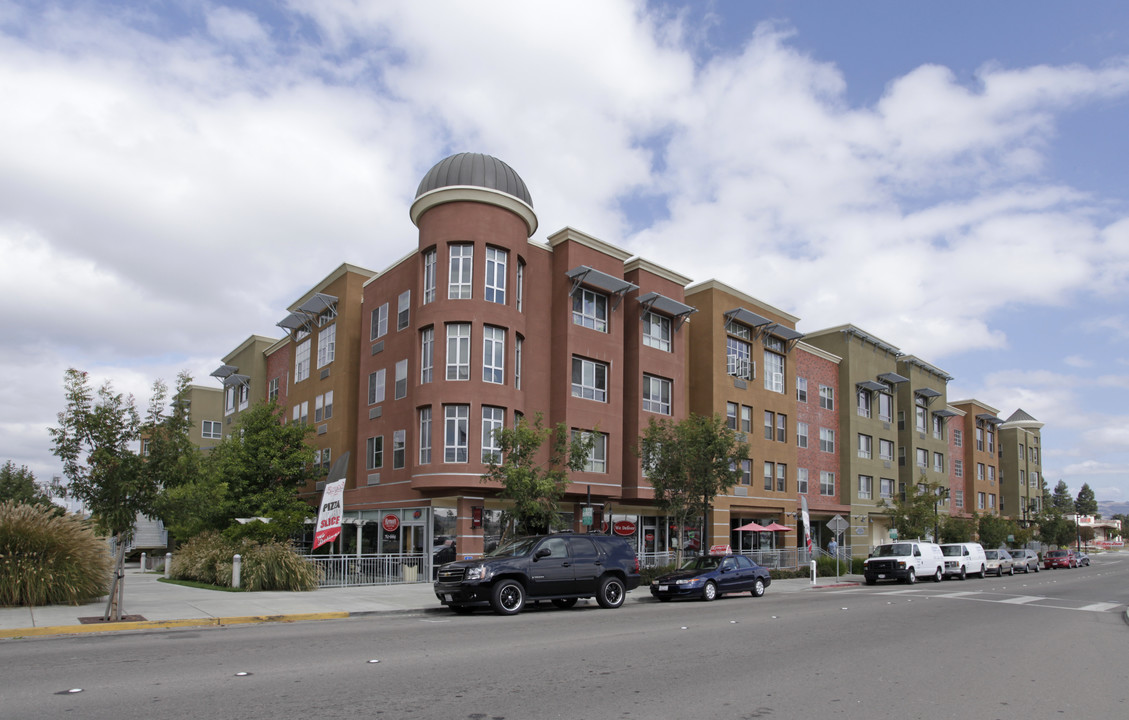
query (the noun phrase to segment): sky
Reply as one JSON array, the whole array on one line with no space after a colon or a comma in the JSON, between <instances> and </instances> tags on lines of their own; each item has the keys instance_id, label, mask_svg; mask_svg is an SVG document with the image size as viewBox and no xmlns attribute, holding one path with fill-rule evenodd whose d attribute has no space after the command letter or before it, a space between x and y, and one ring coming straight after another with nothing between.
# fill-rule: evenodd
<instances>
[{"instance_id":1,"label":"sky","mask_svg":"<svg viewBox=\"0 0 1129 720\"><path fill-rule=\"evenodd\" d=\"M0 2L0 373L0 460L28 466L42 481L61 473L47 431L62 408L64 370L77 367L146 403L155 378L172 385L182 369L206 386L223 356L252 334L279 337L287 307L343 262L379 271L416 247L408 210L419 182L431 165L458 151L490 153L516 169L529 188L540 224L537 241L568 225L700 281L716 278L799 318L802 333L849 322L950 374L949 400L977 398L1007 417L1019 407L1043 423L1044 477L1076 491L1088 483L1100 501L1129 501L1129 2L960 2L636 1L500 2L293 0L289 1Z\"/></svg>"}]
</instances>

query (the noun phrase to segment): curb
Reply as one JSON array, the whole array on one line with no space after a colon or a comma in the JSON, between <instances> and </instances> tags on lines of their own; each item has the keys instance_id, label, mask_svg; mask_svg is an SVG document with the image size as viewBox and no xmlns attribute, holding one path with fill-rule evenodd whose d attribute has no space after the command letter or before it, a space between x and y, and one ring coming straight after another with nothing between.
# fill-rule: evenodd
<instances>
[{"instance_id":1,"label":"curb","mask_svg":"<svg viewBox=\"0 0 1129 720\"><path fill-rule=\"evenodd\" d=\"M233 625L278 622L293 622L317 620L344 619L350 616L350 612L337 611L333 612L293 614L187 619L160 621L110 622L106 623L82 625L49 626L0 630L0 638L40 637L58 635L161 629L187 627L213 627Z\"/></svg>"}]
</instances>

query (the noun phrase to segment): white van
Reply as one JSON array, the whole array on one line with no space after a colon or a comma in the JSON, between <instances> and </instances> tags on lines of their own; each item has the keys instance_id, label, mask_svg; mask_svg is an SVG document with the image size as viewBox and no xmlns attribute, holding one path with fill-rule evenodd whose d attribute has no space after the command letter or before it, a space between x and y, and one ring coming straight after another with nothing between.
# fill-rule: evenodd
<instances>
[{"instance_id":1,"label":"white van","mask_svg":"<svg viewBox=\"0 0 1129 720\"><path fill-rule=\"evenodd\" d=\"M867 585L873 585L879 580L893 579L911 584L915 583L918 577L931 579L938 583L943 579L944 569L944 556L939 545L929 542L914 540L878 545L872 550L868 559L864 561L864 577Z\"/></svg>"},{"instance_id":2,"label":"white van","mask_svg":"<svg viewBox=\"0 0 1129 720\"><path fill-rule=\"evenodd\" d=\"M947 543L940 546L944 557L944 576L949 577L956 577L964 581L969 574L977 575L981 579L985 577L986 567L986 558L984 550L980 544L967 542L965 543Z\"/></svg>"}]
</instances>

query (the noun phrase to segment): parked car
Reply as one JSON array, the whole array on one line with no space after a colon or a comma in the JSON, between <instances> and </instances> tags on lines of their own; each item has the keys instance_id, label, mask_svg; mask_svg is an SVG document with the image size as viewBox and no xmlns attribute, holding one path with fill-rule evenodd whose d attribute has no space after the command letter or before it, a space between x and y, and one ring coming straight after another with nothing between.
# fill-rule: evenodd
<instances>
[{"instance_id":1,"label":"parked car","mask_svg":"<svg viewBox=\"0 0 1129 720\"><path fill-rule=\"evenodd\" d=\"M879 580L893 579L911 584L915 583L918 577L931 579L940 583L944 573L944 556L939 545L931 542L917 541L906 541L879 545L874 548L864 563L864 578L867 585L873 585Z\"/></svg>"},{"instance_id":2,"label":"parked car","mask_svg":"<svg viewBox=\"0 0 1129 720\"><path fill-rule=\"evenodd\" d=\"M451 538L446 538L434 545L432 550L433 556L433 564L436 566L444 564L455 560L457 556L457 546L455 540Z\"/></svg>"},{"instance_id":3,"label":"parked car","mask_svg":"<svg viewBox=\"0 0 1129 720\"><path fill-rule=\"evenodd\" d=\"M1038 555L1033 549L1020 549L1011 551L1013 559L1013 565L1016 570L1020 570L1026 573L1035 572L1039 572L1040 568L1040 563Z\"/></svg>"},{"instance_id":4,"label":"parked car","mask_svg":"<svg viewBox=\"0 0 1129 720\"><path fill-rule=\"evenodd\" d=\"M560 608L570 608L581 598L595 597L601 608L618 608L623 604L627 592L638 587L640 580L638 556L624 538L606 535L561 533L550 535L520 537L502 544L479 560L449 562L440 568L433 589L440 602L459 614L471 612L477 606L489 606L499 615L514 615L522 611L527 600L548 600Z\"/></svg>"},{"instance_id":5,"label":"parked car","mask_svg":"<svg viewBox=\"0 0 1129 720\"><path fill-rule=\"evenodd\" d=\"M650 591L655 598L664 602L676 598L699 598L705 601L711 601L724 594L748 592L754 597L762 597L771 582L769 571L743 555L726 554L697 557L685 561L679 570L660 576L651 582Z\"/></svg>"},{"instance_id":6,"label":"parked car","mask_svg":"<svg viewBox=\"0 0 1129 720\"><path fill-rule=\"evenodd\" d=\"M985 577L986 567L985 553L980 543L948 543L940 545L944 558L944 569L943 573L945 577L956 577L964 581L968 574L975 574L981 578Z\"/></svg>"},{"instance_id":7,"label":"parked car","mask_svg":"<svg viewBox=\"0 0 1129 720\"><path fill-rule=\"evenodd\" d=\"M1089 555L1082 551L1075 552L1076 563L1076 567L1086 566L1090 566L1090 559Z\"/></svg>"},{"instance_id":8,"label":"parked car","mask_svg":"<svg viewBox=\"0 0 1129 720\"><path fill-rule=\"evenodd\" d=\"M1073 568L1077 566L1077 561L1072 550L1068 549L1060 549L1047 552L1044 557L1044 565L1046 569L1061 568Z\"/></svg>"},{"instance_id":9,"label":"parked car","mask_svg":"<svg viewBox=\"0 0 1129 720\"><path fill-rule=\"evenodd\" d=\"M985 553L988 573L993 573L999 577L1005 574L1014 575L1014 563L1010 554L1006 549L985 549Z\"/></svg>"}]
</instances>

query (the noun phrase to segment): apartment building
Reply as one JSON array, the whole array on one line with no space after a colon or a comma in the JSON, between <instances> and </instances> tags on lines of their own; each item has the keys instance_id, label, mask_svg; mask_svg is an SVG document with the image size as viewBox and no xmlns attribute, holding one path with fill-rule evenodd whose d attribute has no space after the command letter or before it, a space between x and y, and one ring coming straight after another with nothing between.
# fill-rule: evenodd
<instances>
[{"instance_id":1,"label":"apartment building","mask_svg":"<svg viewBox=\"0 0 1129 720\"><path fill-rule=\"evenodd\" d=\"M1000 513L1028 525L1030 519L1040 512L1042 505L1041 429L1044 425L1022 409L1018 409L998 426Z\"/></svg>"},{"instance_id":2,"label":"apartment building","mask_svg":"<svg viewBox=\"0 0 1129 720\"><path fill-rule=\"evenodd\" d=\"M999 505L1000 489L998 478L998 428L1003 422L998 416L998 410L975 398L950 402L951 408L961 411L959 428L953 428L952 432L959 432L953 447L956 453L953 457L953 462L961 460L963 480L963 513L955 507L950 508L951 514L969 516L975 511L979 515L1000 513Z\"/></svg>"},{"instance_id":3,"label":"apartment building","mask_svg":"<svg viewBox=\"0 0 1129 720\"><path fill-rule=\"evenodd\" d=\"M223 403L223 423L227 429L233 427L240 413L246 410L253 404L262 400L266 395L267 385L266 360L264 351L279 340L259 335L252 335L224 357L223 362L211 375L222 383Z\"/></svg>"},{"instance_id":4,"label":"apartment building","mask_svg":"<svg viewBox=\"0 0 1129 720\"><path fill-rule=\"evenodd\" d=\"M749 446L750 457L742 461L740 481L728 494L716 497L707 526L712 530L707 544L727 544L743 550L796 546L797 488L796 396L797 360L796 346L802 335L794 329L798 318L713 279L686 289L686 301L699 310L690 324L690 412L703 416L721 415ZM752 533L735 529L751 522L764 526L774 523L789 530Z\"/></svg>"},{"instance_id":5,"label":"apartment building","mask_svg":"<svg viewBox=\"0 0 1129 720\"><path fill-rule=\"evenodd\" d=\"M905 490L915 485L935 486L937 491L936 510L947 515L951 504L951 487L949 469L948 421L957 413L947 408L947 384L952 378L949 374L915 356L903 355L897 360L898 374L906 378L906 382L898 384L895 398L898 426L898 492L904 496Z\"/></svg>"},{"instance_id":6,"label":"apartment building","mask_svg":"<svg viewBox=\"0 0 1129 720\"><path fill-rule=\"evenodd\" d=\"M795 385L796 405L795 443L797 447L797 494L805 499L808 506L813 546L825 548L835 536L827 527L827 522L837 515L845 519L850 517L851 505L843 502L840 492L841 473L839 455L831 448L821 447L819 439L827 435L841 437L839 414L830 400L839 396L839 366L842 358L802 341L797 344L795 353L796 371ZM858 525L840 539L840 547L852 545L852 535L863 526Z\"/></svg>"}]
</instances>

